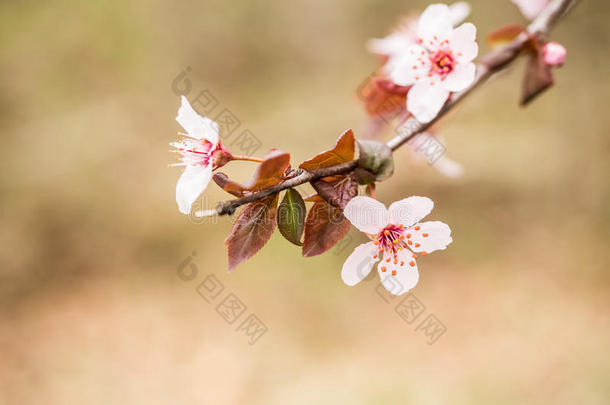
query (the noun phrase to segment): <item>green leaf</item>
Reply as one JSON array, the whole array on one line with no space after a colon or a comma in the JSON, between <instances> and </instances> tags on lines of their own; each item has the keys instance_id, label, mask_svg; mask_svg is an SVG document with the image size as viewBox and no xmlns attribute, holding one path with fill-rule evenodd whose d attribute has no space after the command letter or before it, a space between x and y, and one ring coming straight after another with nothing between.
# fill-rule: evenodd
<instances>
[{"instance_id":1,"label":"green leaf","mask_svg":"<svg viewBox=\"0 0 610 405\"><path fill-rule=\"evenodd\" d=\"M321 254L329 250L349 232L351 225L340 210L323 201L315 203L308 214L305 226L304 241L302 252L303 256L310 257Z\"/></svg>"},{"instance_id":2,"label":"green leaf","mask_svg":"<svg viewBox=\"0 0 610 405\"><path fill-rule=\"evenodd\" d=\"M275 227L277 210L278 194L275 194L260 201L254 202L246 205L237 219L229 235L225 240L225 244L228 249L228 271L231 272L241 263L251 257L261 249L267 242L270 238Z\"/></svg>"},{"instance_id":3,"label":"green leaf","mask_svg":"<svg viewBox=\"0 0 610 405\"><path fill-rule=\"evenodd\" d=\"M289 241L298 246L302 246L301 239L304 229L306 210L304 201L300 194L295 189L288 189L285 194L278 208L277 221L279 232Z\"/></svg>"},{"instance_id":4,"label":"green leaf","mask_svg":"<svg viewBox=\"0 0 610 405\"><path fill-rule=\"evenodd\" d=\"M363 168L374 174L377 181L381 181L387 179L393 174L394 166L392 151L385 143L376 141L364 140L358 141L359 151L359 167Z\"/></svg>"}]
</instances>

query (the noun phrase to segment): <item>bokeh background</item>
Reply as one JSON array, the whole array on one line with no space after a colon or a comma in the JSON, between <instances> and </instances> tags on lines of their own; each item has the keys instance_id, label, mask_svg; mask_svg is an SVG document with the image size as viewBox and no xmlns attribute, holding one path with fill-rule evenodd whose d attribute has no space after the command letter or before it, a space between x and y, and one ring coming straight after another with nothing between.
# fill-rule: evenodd
<instances>
[{"instance_id":1,"label":"bokeh background","mask_svg":"<svg viewBox=\"0 0 610 405\"><path fill-rule=\"evenodd\" d=\"M181 129L174 120L179 103L171 82L189 66L190 98L207 89L262 141L259 155L272 146L291 152L294 165L331 146L342 131L352 126L358 136L365 124L365 115L356 94L357 87L378 64L364 49L366 38L385 35L401 15L426 7L425 1L332 0L250 1L0 1L0 219L0 404L311 404L451 403L456 404L601 404L610 402L609 233L610 218L608 81L610 4L602 0L583 1L552 35L569 49L568 64L556 71L557 85L525 110L517 106L523 61L476 92L444 121L442 131L450 156L463 164L466 172L460 180L445 179L430 166L413 164L405 150L396 153L397 169L393 178L379 185L378 196L385 203L411 195L428 195L437 204L430 218L451 224L455 241L447 250L418 261L422 278L414 293L427 308L421 318L408 325L376 291L376 277L351 289L340 281L341 264L364 236L353 230L343 247L309 260L276 233L263 251L228 275L223 240L232 226L229 217L197 225L178 212L173 191L181 170L166 167L174 159L167 147ZM483 52L485 33L504 24L524 21L510 1L473 0L470 21L476 23ZM217 303L231 292L248 307L241 320L229 326L215 310ZM269 329L253 346L235 327L253 312ZM206 303L195 290L210 273L226 287L215 303ZM431 346L417 324L431 313L446 326L446 332ZM248 178L254 166L239 161L223 170L239 181ZM198 273L193 281L181 280L177 268L190 257ZM229 197L214 186L205 193L209 204Z\"/></svg>"}]
</instances>

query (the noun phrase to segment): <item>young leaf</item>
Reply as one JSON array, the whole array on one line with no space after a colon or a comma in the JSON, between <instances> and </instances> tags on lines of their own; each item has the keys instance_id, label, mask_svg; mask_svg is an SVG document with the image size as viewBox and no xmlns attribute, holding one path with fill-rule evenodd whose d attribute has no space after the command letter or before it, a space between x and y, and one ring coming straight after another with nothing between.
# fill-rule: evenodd
<instances>
[{"instance_id":1,"label":"young leaf","mask_svg":"<svg viewBox=\"0 0 610 405\"><path fill-rule=\"evenodd\" d=\"M337 141L333 149L323 152L308 160L302 163L299 167L305 170L309 171L331 166L353 160L355 148L355 140L353 132L350 128L342 134Z\"/></svg>"},{"instance_id":2,"label":"young leaf","mask_svg":"<svg viewBox=\"0 0 610 405\"><path fill-rule=\"evenodd\" d=\"M392 175L394 170L394 165L392 151L385 143L376 141L363 140L358 141L359 151L359 167L366 169L375 175L377 181L381 181L386 179Z\"/></svg>"},{"instance_id":3,"label":"young leaf","mask_svg":"<svg viewBox=\"0 0 610 405\"><path fill-rule=\"evenodd\" d=\"M343 209L350 200L358 194L358 185L352 175L349 175L337 180L327 181L320 179L312 181L311 184L313 187L323 199L332 205L341 209Z\"/></svg>"},{"instance_id":4,"label":"young leaf","mask_svg":"<svg viewBox=\"0 0 610 405\"><path fill-rule=\"evenodd\" d=\"M367 185L374 184L376 180L375 175L364 168L358 167L353 171L354 180L355 179L358 184L363 185Z\"/></svg>"},{"instance_id":5,"label":"young leaf","mask_svg":"<svg viewBox=\"0 0 610 405\"><path fill-rule=\"evenodd\" d=\"M278 208L277 220L279 232L289 241L298 246L302 246L301 239L304 229L305 218L306 210L304 201L300 194L295 189L288 189L285 194Z\"/></svg>"},{"instance_id":6,"label":"young leaf","mask_svg":"<svg viewBox=\"0 0 610 405\"><path fill-rule=\"evenodd\" d=\"M284 174L290 165L290 155L277 149L271 149L265 157L263 162L258 166L252 178L247 182L242 184L229 180L225 174L219 173L221 176L214 176L213 179L221 188L230 193L237 196L243 195L247 191L258 191L270 187L279 183L284 179Z\"/></svg>"},{"instance_id":7,"label":"young leaf","mask_svg":"<svg viewBox=\"0 0 610 405\"><path fill-rule=\"evenodd\" d=\"M225 191L237 197L241 197L244 195L244 191L243 187L239 184L230 180L226 174L221 172L219 172L214 174L212 178L217 185Z\"/></svg>"},{"instance_id":8,"label":"young leaf","mask_svg":"<svg viewBox=\"0 0 610 405\"><path fill-rule=\"evenodd\" d=\"M302 252L303 256L310 257L321 254L329 250L349 232L351 225L340 210L331 206L326 202L317 202L312 207L307 217L305 228L305 234Z\"/></svg>"},{"instance_id":9,"label":"young leaf","mask_svg":"<svg viewBox=\"0 0 610 405\"><path fill-rule=\"evenodd\" d=\"M314 202L312 203L321 202L325 200L321 197L321 196L316 193L314 194L312 194L303 198L305 202Z\"/></svg>"},{"instance_id":10,"label":"young leaf","mask_svg":"<svg viewBox=\"0 0 610 405\"><path fill-rule=\"evenodd\" d=\"M554 81L551 69L551 67L545 63L543 53L541 47L536 47L531 53L527 64L525 77L523 85L521 101L522 106L526 105L543 92L553 85Z\"/></svg>"},{"instance_id":11,"label":"young leaf","mask_svg":"<svg viewBox=\"0 0 610 405\"><path fill-rule=\"evenodd\" d=\"M369 116L376 117L385 123L397 117L402 113L406 111L406 96L411 86L401 86L397 85L390 80L382 77L374 77L358 92L364 104L365 108Z\"/></svg>"},{"instance_id":12,"label":"young leaf","mask_svg":"<svg viewBox=\"0 0 610 405\"><path fill-rule=\"evenodd\" d=\"M517 38L520 34L526 31L526 27L518 24L511 24L502 27L493 31L489 34L486 39L489 46L495 48L505 45Z\"/></svg>"},{"instance_id":13,"label":"young leaf","mask_svg":"<svg viewBox=\"0 0 610 405\"><path fill-rule=\"evenodd\" d=\"M236 221L229 235L224 241L228 249L228 271L231 272L241 263L251 257L261 249L267 242L271 236L275 227L277 210L278 194L275 194L260 201L247 204L242 211Z\"/></svg>"}]
</instances>

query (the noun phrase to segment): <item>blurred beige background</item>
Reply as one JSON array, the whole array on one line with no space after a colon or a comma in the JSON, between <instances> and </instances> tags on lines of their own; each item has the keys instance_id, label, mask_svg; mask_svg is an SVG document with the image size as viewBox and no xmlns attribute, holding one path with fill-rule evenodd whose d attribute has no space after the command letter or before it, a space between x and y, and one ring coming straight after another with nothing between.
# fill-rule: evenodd
<instances>
[{"instance_id":1,"label":"blurred beige background","mask_svg":"<svg viewBox=\"0 0 610 405\"><path fill-rule=\"evenodd\" d=\"M179 103L171 82L189 65L193 93L208 88L263 144L257 155L274 146L291 152L295 165L330 145L349 126L361 133L366 117L354 92L377 62L363 47L367 38L384 35L400 15L425 7L426 2L362 0L230 1L0 1L0 185L2 192L0 239L0 403L5 404L387 404L419 403L428 404L604 404L610 402L609 233L610 222L608 81L610 4L601 0L584 1L552 34L569 50L567 65L556 72L557 85L527 109L517 107L523 62L474 93L442 126L449 156L463 163L467 174L458 181L442 178L432 167L412 165L406 152L398 151L396 176L378 186L378 197L386 203L411 195L429 195L437 204L430 218L449 223L455 240L448 250L419 260L421 279L414 293L426 307L424 315L409 325L375 292L376 278L350 289L339 279L342 262L364 236L353 230L345 247L309 260L276 233L265 249L229 276L223 242L231 227L228 217L196 226L178 212L173 193L180 170L165 167L175 157L166 151L180 129L174 120ZM470 20L477 25L483 50L485 33L503 24L524 21L510 1L475 0ZM229 326L214 308L231 292L248 308L237 322ZM251 312L264 322L268 330L252 347L237 326ZM200 298L195 288L211 273L226 287L212 304ZM446 326L446 331L432 346L417 325L431 313ZM182 281L177 274L178 265L190 257L197 270L194 281ZM254 166L239 162L225 168L234 179L246 179ZM213 186L206 194L211 203L229 197Z\"/></svg>"}]
</instances>

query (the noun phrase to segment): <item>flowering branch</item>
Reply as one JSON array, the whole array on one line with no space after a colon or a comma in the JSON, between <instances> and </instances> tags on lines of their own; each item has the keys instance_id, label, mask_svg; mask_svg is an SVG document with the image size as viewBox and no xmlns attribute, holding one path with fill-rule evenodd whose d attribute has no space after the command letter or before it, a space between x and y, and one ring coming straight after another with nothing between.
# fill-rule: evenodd
<instances>
[{"instance_id":1,"label":"flowering branch","mask_svg":"<svg viewBox=\"0 0 610 405\"><path fill-rule=\"evenodd\" d=\"M503 70L513 62L529 45L532 37L544 37L555 24L578 0L553 0L546 6L527 28L508 44L484 56L477 66L475 79L468 87L461 91L453 94L449 100L434 118L428 122L422 123L412 116L400 125L400 133L387 142L387 146L393 151L399 148L415 136L427 130L469 94L494 74ZM339 164L314 170L297 169L292 171L288 178L279 183L272 186L235 199L218 203L216 209L200 212L198 216L226 215L231 214L240 206L264 199L283 190L288 189L326 177L351 172L359 166L359 160L353 160Z\"/></svg>"}]
</instances>

